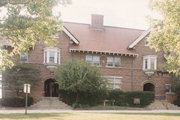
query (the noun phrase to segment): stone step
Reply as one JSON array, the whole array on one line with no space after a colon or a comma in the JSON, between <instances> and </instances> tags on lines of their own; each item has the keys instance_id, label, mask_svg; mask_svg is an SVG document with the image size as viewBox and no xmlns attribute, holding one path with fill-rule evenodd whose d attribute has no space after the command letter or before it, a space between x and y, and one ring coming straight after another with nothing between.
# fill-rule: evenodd
<instances>
[{"instance_id":1,"label":"stone step","mask_svg":"<svg viewBox=\"0 0 180 120\"><path fill-rule=\"evenodd\" d=\"M28 109L60 109L67 110L72 109L70 106L59 100L59 98L55 97L43 97L42 100L30 106Z\"/></svg>"}]
</instances>

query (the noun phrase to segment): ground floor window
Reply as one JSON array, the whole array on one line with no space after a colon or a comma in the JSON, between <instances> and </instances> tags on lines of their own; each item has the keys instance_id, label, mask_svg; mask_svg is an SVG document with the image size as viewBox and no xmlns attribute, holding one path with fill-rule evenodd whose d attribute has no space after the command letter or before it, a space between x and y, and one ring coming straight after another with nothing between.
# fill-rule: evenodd
<instances>
[{"instance_id":1,"label":"ground floor window","mask_svg":"<svg viewBox=\"0 0 180 120\"><path fill-rule=\"evenodd\" d=\"M171 84L165 84L165 92L171 93L172 92L172 88Z\"/></svg>"},{"instance_id":2,"label":"ground floor window","mask_svg":"<svg viewBox=\"0 0 180 120\"><path fill-rule=\"evenodd\" d=\"M107 86L111 89L117 89L121 90L122 88L122 77L110 76L107 77L109 85Z\"/></svg>"}]
</instances>

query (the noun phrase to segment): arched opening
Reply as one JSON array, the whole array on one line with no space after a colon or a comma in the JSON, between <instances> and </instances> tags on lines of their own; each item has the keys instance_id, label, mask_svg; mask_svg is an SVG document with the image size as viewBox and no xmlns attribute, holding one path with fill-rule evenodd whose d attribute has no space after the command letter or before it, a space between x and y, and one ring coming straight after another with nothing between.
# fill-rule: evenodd
<instances>
[{"instance_id":1,"label":"arched opening","mask_svg":"<svg viewBox=\"0 0 180 120\"><path fill-rule=\"evenodd\" d=\"M44 96L47 97L58 97L59 86L55 81L54 79L49 79L45 81L44 84L44 93L45 91Z\"/></svg>"},{"instance_id":2,"label":"arched opening","mask_svg":"<svg viewBox=\"0 0 180 120\"><path fill-rule=\"evenodd\" d=\"M145 85L144 83L143 90L144 91L155 91L155 86L151 83L146 83Z\"/></svg>"}]
</instances>

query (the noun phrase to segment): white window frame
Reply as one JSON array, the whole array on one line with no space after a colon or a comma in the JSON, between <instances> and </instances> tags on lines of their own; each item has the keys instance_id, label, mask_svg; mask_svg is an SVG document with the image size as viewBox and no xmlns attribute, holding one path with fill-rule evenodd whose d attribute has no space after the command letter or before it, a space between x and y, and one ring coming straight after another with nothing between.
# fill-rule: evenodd
<instances>
[{"instance_id":1,"label":"white window frame","mask_svg":"<svg viewBox=\"0 0 180 120\"><path fill-rule=\"evenodd\" d=\"M155 55L145 55L147 56L143 56L143 70L152 70L156 70L157 68L157 56ZM154 68L152 69L151 68L151 59L154 59ZM147 69L146 66L146 59L147 61Z\"/></svg>"},{"instance_id":2,"label":"white window frame","mask_svg":"<svg viewBox=\"0 0 180 120\"><path fill-rule=\"evenodd\" d=\"M28 62L28 59L29 55L28 52L23 53L25 54L20 55L20 62ZM22 59L26 54L27 56L27 60L25 61L22 60Z\"/></svg>"},{"instance_id":3,"label":"white window frame","mask_svg":"<svg viewBox=\"0 0 180 120\"><path fill-rule=\"evenodd\" d=\"M106 67L117 67L117 68L121 66L121 58L119 57L108 57L107 56ZM113 59L113 65L111 66L108 65L108 59ZM115 59L119 58L117 59L119 59L119 66L115 66Z\"/></svg>"},{"instance_id":4,"label":"white window frame","mask_svg":"<svg viewBox=\"0 0 180 120\"><path fill-rule=\"evenodd\" d=\"M60 64L60 49L55 47L53 48L45 48L44 51L44 64ZM55 52L54 61L55 62L50 62L50 58L49 60L50 56L50 52Z\"/></svg>"},{"instance_id":5,"label":"white window frame","mask_svg":"<svg viewBox=\"0 0 180 120\"><path fill-rule=\"evenodd\" d=\"M109 84L108 86L113 86L111 87L113 88L110 87L110 89L111 89L115 90L113 89L122 90L122 77L116 76L106 76L106 77L108 80ZM118 83L115 81L118 79L120 79L120 82ZM113 79L113 81L110 81L109 79ZM118 84L119 88L116 87Z\"/></svg>"},{"instance_id":6,"label":"white window frame","mask_svg":"<svg viewBox=\"0 0 180 120\"><path fill-rule=\"evenodd\" d=\"M87 62L93 65L100 66L101 63L100 63L100 56L86 55L85 60ZM95 58L98 58L99 60L98 61L99 64L95 64L98 62L96 61L95 62ZM89 59L90 58L92 59Z\"/></svg>"}]
</instances>

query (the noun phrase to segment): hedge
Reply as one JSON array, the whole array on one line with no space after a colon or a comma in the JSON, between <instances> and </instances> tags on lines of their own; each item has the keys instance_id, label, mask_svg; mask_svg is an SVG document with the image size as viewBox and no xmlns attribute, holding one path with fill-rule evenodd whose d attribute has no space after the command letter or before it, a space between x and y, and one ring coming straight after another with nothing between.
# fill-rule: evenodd
<instances>
[{"instance_id":1,"label":"hedge","mask_svg":"<svg viewBox=\"0 0 180 120\"><path fill-rule=\"evenodd\" d=\"M153 103L154 97L154 93L152 92L132 91L134 92L125 92L117 90L113 90L108 92L108 93L103 92L89 93L82 93L82 91L79 99L79 103L75 103L76 98L76 94L74 92L70 91L60 90L60 99L64 102L70 105L75 106L73 105L78 106L85 105L92 106L102 104L105 99L110 100L115 100L115 104L113 105L122 106L139 107L143 107L149 105L152 101ZM140 104L134 104L134 98L139 98L140 100Z\"/></svg>"},{"instance_id":2,"label":"hedge","mask_svg":"<svg viewBox=\"0 0 180 120\"><path fill-rule=\"evenodd\" d=\"M116 90L113 90L109 92L107 99L112 100L112 99L115 100L115 105L119 106L123 106L138 107L144 107L148 105L154 101L154 93L152 92L137 91L129 92L124 92ZM134 104L134 98L139 98L140 100L140 104Z\"/></svg>"},{"instance_id":3,"label":"hedge","mask_svg":"<svg viewBox=\"0 0 180 120\"><path fill-rule=\"evenodd\" d=\"M87 92L81 92L80 95L79 99L79 103L76 103L76 93L75 93L72 91L70 91L60 90L60 99L67 104L71 105L76 104L87 105L92 106L96 105L101 104L104 99L106 99L106 95L107 96L105 92L100 92L100 91L95 93Z\"/></svg>"},{"instance_id":4,"label":"hedge","mask_svg":"<svg viewBox=\"0 0 180 120\"><path fill-rule=\"evenodd\" d=\"M8 107L24 107L25 105L25 97L13 96L14 97L9 97L3 98L0 100L0 104L3 106ZM28 106L32 105L33 103L33 98L29 96L28 99Z\"/></svg>"},{"instance_id":5,"label":"hedge","mask_svg":"<svg viewBox=\"0 0 180 120\"><path fill-rule=\"evenodd\" d=\"M174 104L180 107L180 94L174 102Z\"/></svg>"}]
</instances>

